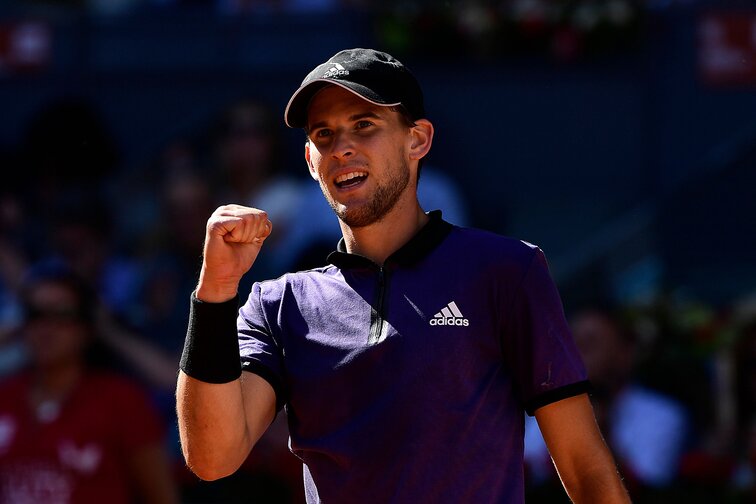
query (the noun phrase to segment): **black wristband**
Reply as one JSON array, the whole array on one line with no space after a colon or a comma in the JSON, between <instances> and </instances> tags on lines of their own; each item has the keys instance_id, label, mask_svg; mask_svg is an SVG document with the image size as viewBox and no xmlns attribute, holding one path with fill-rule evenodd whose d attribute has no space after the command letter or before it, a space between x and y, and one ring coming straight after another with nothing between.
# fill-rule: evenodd
<instances>
[{"instance_id":1,"label":"black wristband","mask_svg":"<svg viewBox=\"0 0 756 504\"><path fill-rule=\"evenodd\" d=\"M241 367L236 322L238 313L239 297L220 303L208 303L197 299L195 293L192 293L188 328L179 368L189 376L201 381L211 383L225 383L233 381L241 376Z\"/></svg>"}]
</instances>

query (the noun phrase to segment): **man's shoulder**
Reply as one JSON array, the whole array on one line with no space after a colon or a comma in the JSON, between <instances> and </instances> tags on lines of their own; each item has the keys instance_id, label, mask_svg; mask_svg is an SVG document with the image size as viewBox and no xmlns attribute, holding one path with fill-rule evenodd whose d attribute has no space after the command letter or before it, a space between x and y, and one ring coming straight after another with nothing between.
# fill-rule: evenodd
<instances>
[{"instance_id":1,"label":"man's shoulder","mask_svg":"<svg viewBox=\"0 0 756 504\"><path fill-rule=\"evenodd\" d=\"M259 282L259 284L267 287L287 285L310 281L318 281L333 276L335 268L333 265L328 264L328 265L321 266L305 270L294 271L288 272L275 279L270 279Z\"/></svg>"},{"instance_id":2,"label":"man's shoulder","mask_svg":"<svg viewBox=\"0 0 756 504\"><path fill-rule=\"evenodd\" d=\"M279 299L287 293L291 293L296 294L308 288L316 287L325 282L329 282L338 271L332 264L301 271L288 272L275 279L271 279L255 282L252 287L252 295L257 296L264 300L275 300Z\"/></svg>"},{"instance_id":3,"label":"man's shoulder","mask_svg":"<svg viewBox=\"0 0 756 504\"><path fill-rule=\"evenodd\" d=\"M481 259L489 259L495 261L512 261L529 263L540 250L538 246L524 240L477 228L455 226L449 236L449 243L454 249L465 251L469 254L473 254Z\"/></svg>"},{"instance_id":4,"label":"man's shoulder","mask_svg":"<svg viewBox=\"0 0 756 504\"><path fill-rule=\"evenodd\" d=\"M454 225L453 230L459 235L459 239L476 240L502 246L521 248L531 250L539 247L536 245L521 239L480 228L458 226Z\"/></svg>"}]
</instances>

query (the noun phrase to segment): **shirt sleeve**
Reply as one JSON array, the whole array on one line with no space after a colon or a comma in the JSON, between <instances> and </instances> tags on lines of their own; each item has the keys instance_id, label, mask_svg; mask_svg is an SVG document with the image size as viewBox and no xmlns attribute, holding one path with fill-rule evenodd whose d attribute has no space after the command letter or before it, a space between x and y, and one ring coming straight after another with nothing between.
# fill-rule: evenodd
<instances>
[{"instance_id":1,"label":"shirt sleeve","mask_svg":"<svg viewBox=\"0 0 756 504\"><path fill-rule=\"evenodd\" d=\"M239 312L239 316L237 320L237 329L239 341L240 357L243 371L251 372L265 379L276 392L277 412L282 408L288 398L284 388L283 369L283 353L280 346L274 337L263 306L263 289L261 283L255 283L252 287L248 300Z\"/></svg>"},{"instance_id":2,"label":"shirt sleeve","mask_svg":"<svg viewBox=\"0 0 756 504\"><path fill-rule=\"evenodd\" d=\"M527 413L532 416L536 409L556 401L588 391L589 387L585 369L565 318L560 296L549 272L545 256L539 248L534 247L534 253L522 279L514 294L512 307L504 323L506 327L503 344L504 358L512 372L516 391Z\"/></svg>"}]
</instances>

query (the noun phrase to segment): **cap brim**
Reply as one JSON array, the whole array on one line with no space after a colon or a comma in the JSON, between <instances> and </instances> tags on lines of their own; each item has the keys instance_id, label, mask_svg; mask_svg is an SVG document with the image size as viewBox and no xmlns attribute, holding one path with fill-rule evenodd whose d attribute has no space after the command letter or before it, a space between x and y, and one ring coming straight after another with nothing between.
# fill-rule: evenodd
<instances>
[{"instance_id":1,"label":"cap brim","mask_svg":"<svg viewBox=\"0 0 756 504\"><path fill-rule=\"evenodd\" d=\"M307 124L307 109L311 100L320 90L329 85L336 85L346 90L375 105L382 106L398 106L402 102L388 103L380 101L380 97L370 89L362 85L350 81L330 79L315 79L302 86L293 94L289 101L285 110L284 118L287 126L293 128L305 128Z\"/></svg>"}]
</instances>

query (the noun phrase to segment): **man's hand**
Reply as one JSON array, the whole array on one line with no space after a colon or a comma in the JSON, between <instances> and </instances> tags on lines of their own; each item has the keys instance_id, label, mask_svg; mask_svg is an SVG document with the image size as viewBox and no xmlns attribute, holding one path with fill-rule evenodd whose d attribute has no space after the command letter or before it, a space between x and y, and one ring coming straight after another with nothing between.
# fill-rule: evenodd
<instances>
[{"instance_id":1,"label":"man's hand","mask_svg":"<svg viewBox=\"0 0 756 504\"><path fill-rule=\"evenodd\" d=\"M207 223L203 257L203 262L196 294L198 299L208 302L224 302L236 296L239 280L251 267L257 257L264 241L272 232L272 225L264 211L238 205L224 205L214 211Z\"/></svg>"}]
</instances>

